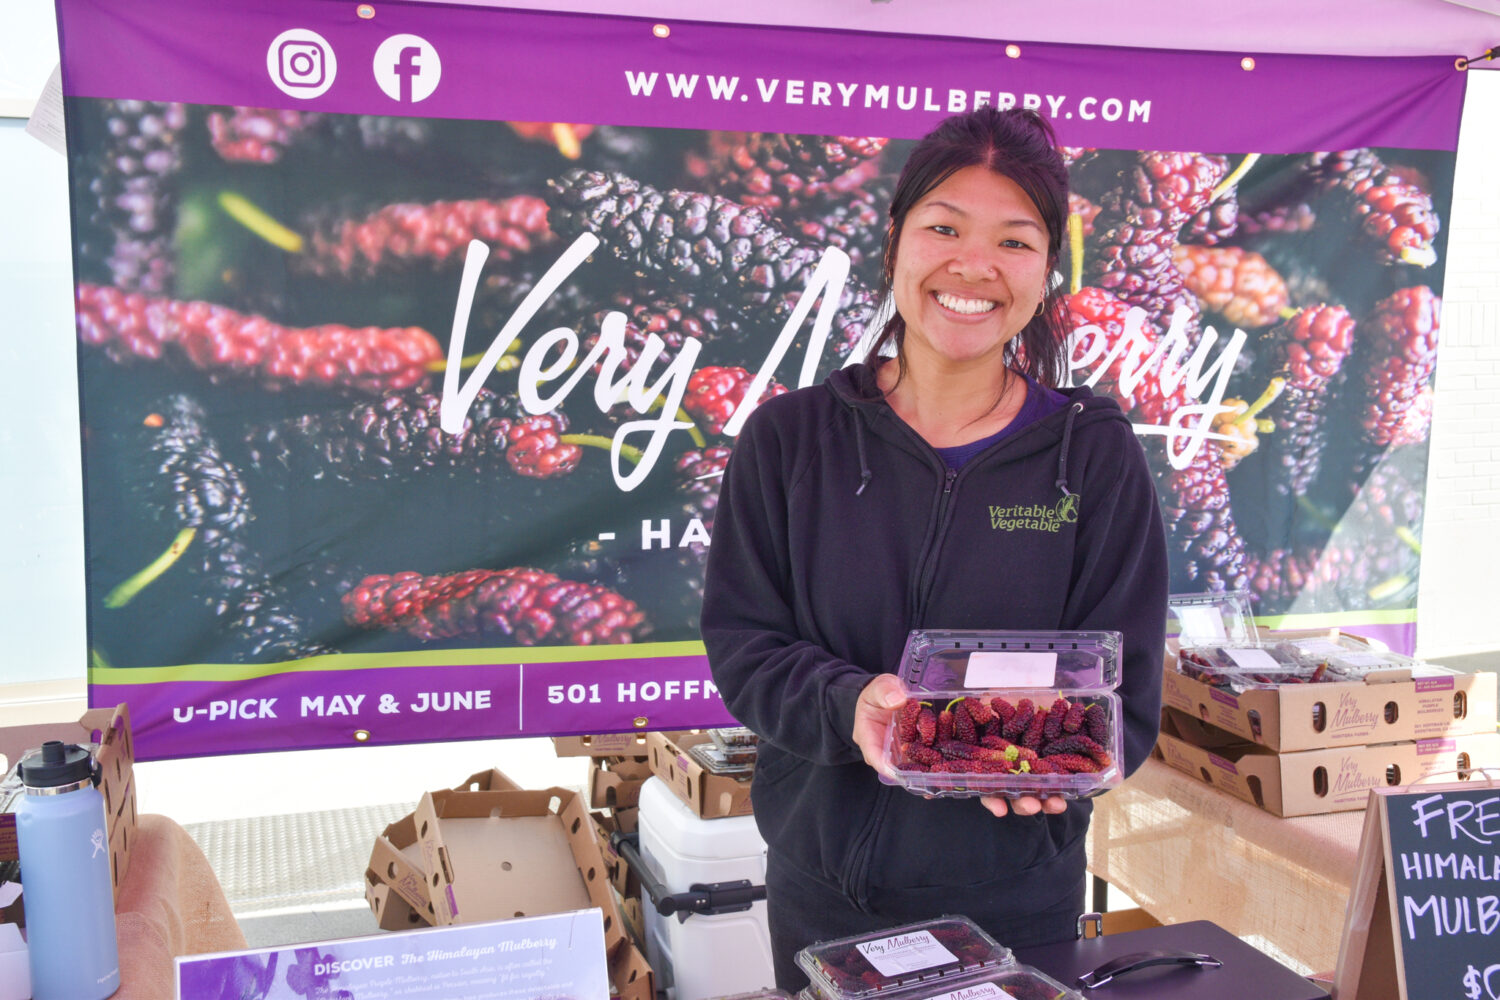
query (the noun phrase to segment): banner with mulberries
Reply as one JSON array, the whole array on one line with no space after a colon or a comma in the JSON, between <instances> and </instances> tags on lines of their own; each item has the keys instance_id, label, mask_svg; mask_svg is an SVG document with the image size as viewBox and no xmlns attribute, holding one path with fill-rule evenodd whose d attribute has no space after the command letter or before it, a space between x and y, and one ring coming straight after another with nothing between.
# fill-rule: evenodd
<instances>
[{"instance_id":1,"label":"banner with mulberries","mask_svg":"<svg viewBox=\"0 0 1500 1000\"><path fill-rule=\"evenodd\" d=\"M1074 188L1066 288L1074 325L1070 381L1116 397L1136 424L1156 473L1172 546L1174 591L1247 590L1265 626L1349 626L1412 647L1447 216L1464 80L1449 61L1168 52L644 20L429 3L265 0L228 9L189 0L59 0L74 240L86 497L91 702L130 702L142 758L319 746L692 727L728 722L698 642L697 612L718 480L747 411L766 396L813 383L853 357L880 310L880 260L891 185L912 142L948 114L983 105L1035 107L1065 143Z\"/></svg>"}]
</instances>

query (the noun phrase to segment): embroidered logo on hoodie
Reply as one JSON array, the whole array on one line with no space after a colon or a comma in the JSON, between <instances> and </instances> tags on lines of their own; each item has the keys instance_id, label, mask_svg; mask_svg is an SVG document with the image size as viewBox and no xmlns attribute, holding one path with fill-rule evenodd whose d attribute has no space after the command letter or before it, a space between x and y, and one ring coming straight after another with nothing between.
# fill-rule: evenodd
<instances>
[{"instance_id":1,"label":"embroidered logo on hoodie","mask_svg":"<svg viewBox=\"0 0 1500 1000\"><path fill-rule=\"evenodd\" d=\"M1079 495L1068 492L1050 507L1037 504L1022 504L1007 506L990 505L989 510L993 529L1007 531L1025 530L1057 533L1062 525L1076 522L1078 518Z\"/></svg>"}]
</instances>

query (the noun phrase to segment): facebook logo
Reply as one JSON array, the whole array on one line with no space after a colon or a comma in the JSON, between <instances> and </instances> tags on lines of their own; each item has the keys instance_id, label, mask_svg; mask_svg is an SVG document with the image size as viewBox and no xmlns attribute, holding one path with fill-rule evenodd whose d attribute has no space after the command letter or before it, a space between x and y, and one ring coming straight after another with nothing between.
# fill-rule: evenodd
<instances>
[{"instance_id":1,"label":"facebook logo","mask_svg":"<svg viewBox=\"0 0 1500 1000\"><path fill-rule=\"evenodd\" d=\"M398 34L383 41L376 51L373 62L373 71L377 83L386 95L401 103L417 103L429 97L437 88L441 74L441 60L435 48L422 37L410 34Z\"/></svg>"}]
</instances>

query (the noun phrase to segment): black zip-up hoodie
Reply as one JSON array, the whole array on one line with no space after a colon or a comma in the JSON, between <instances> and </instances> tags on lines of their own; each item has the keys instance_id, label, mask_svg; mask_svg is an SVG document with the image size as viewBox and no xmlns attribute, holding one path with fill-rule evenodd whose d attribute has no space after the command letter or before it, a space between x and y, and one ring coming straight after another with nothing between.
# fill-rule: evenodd
<instances>
[{"instance_id":1,"label":"black zip-up hoodie","mask_svg":"<svg viewBox=\"0 0 1500 1000\"><path fill-rule=\"evenodd\" d=\"M1117 405L1084 389L1068 390L1069 405L996 443L955 472L881 399L872 367L859 364L834 373L822 384L768 400L747 420L728 464L715 517L701 621L714 679L732 715L763 737L752 794L758 827L780 861L845 893L861 908L873 887L941 907L941 887L959 885L1014 899L1018 916L1056 903L1056 892L1076 887L1083 874L1083 837L1092 807L1074 801L1062 815L995 818L969 799L927 799L881 783L851 740L856 697L874 673L895 672L907 634L912 628L1117 629L1126 637L1120 694L1125 708L1125 768L1134 771L1149 754L1158 730L1168 561L1157 497L1141 445Z\"/></svg>"}]
</instances>

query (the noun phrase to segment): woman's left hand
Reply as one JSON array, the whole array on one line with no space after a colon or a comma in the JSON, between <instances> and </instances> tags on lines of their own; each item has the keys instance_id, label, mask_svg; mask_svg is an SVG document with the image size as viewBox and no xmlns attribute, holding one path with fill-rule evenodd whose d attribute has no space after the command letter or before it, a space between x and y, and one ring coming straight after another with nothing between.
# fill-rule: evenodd
<instances>
[{"instance_id":1,"label":"woman's left hand","mask_svg":"<svg viewBox=\"0 0 1500 1000\"><path fill-rule=\"evenodd\" d=\"M1012 811L1021 816L1031 816L1040 812L1051 815L1059 814L1067 810L1067 800L1060 796L1053 795L1040 798L1033 796L1022 796L1012 800L999 796L981 796L980 803L996 817L1003 817Z\"/></svg>"}]
</instances>

